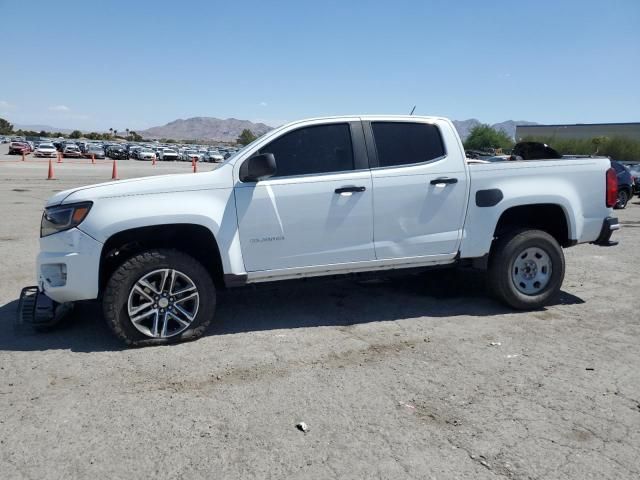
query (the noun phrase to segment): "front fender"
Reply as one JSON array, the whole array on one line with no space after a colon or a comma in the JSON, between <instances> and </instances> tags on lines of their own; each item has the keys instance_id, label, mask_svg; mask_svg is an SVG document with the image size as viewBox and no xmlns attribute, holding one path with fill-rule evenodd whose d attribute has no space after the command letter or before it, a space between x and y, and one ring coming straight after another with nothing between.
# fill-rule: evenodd
<instances>
[{"instance_id":1,"label":"front fender","mask_svg":"<svg viewBox=\"0 0 640 480\"><path fill-rule=\"evenodd\" d=\"M239 274L245 273L238 233L233 189L199 190L154 194L132 195L117 197L103 198L96 200L88 216L79 228L103 244L112 236L123 231L143 227L173 224L195 224L206 228L211 232L218 243L224 273Z\"/></svg>"}]
</instances>

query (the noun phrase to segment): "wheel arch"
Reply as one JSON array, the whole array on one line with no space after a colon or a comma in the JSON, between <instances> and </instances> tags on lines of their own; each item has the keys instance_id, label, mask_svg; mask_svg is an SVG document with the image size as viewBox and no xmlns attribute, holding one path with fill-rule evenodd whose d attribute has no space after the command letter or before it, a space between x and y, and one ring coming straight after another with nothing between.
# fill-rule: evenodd
<instances>
[{"instance_id":1,"label":"wheel arch","mask_svg":"<svg viewBox=\"0 0 640 480\"><path fill-rule=\"evenodd\" d=\"M504 210L501 214L496 224L494 232L494 238L499 238L506 233L515 229L530 228L544 231L550 234L564 248L571 246L575 243L571 238L571 231L570 222L564 209L561 205L553 203L536 203L522 205L512 206Z\"/></svg>"},{"instance_id":2,"label":"wheel arch","mask_svg":"<svg viewBox=\"0 0 640 480\"><path fill-rule=\"evenodd\" d=\"M210 229L202 225L185 223L173 223L169 224L155 225L132 228L115 233L109 237L103 246L100 258L99 279L99 293L103 292L108 280L116 269L129 258L145 250L156 248L169 248L177 250L191 256L202 264L207 270L218 288L224 287L224 270L218 242Z\"/></svg>"}]
</instances>

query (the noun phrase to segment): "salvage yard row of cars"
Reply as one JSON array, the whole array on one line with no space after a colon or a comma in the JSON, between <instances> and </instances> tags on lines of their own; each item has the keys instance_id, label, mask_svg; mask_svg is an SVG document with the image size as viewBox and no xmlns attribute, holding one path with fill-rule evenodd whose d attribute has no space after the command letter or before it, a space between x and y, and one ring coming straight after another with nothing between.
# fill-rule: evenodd
<instances>
[{"instance_id":1,"label":"salvage yard row of cars","mask_svg":"<svg viewBox=\"0 0 640 480\"><path fill-rule=\"evenodd\" d=\"M9 140L9 155L33 154L38 157L56 157L59 151L66 158L127 159L150 160L156 159L162 161L187 161L208 162L221 162L236 152L238 148L225 145L210 146L200 145L183 145L179 144L169 145L164 144L106 143L76 140L45 140L38 142L28 141L20 137L14 137Z\"/></svg>"}]
</instances>

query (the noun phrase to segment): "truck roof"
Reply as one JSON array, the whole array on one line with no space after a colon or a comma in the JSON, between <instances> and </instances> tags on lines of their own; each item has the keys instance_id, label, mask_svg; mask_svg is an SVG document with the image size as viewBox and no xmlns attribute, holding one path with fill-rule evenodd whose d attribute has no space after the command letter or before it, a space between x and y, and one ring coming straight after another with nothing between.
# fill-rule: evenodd
<instances>
[{"instance_id":1,"label":"truck roof","mask_svg":"<svg viewBox=\"0 0 640 480\"><path fill-rule=\"evenodd\" d=\"M352 115L329 116L321 117L315 117L297 120L292 122L287 122L287 124L315 121L333 120L348 119L359 118L363 120L374 120L387 119L408 120L412 119L431 120L443 120L448 121L449 119L444 117L436 116L405 115L374 114L361 115L356 114Z\"/></svg>"}]
</instances>

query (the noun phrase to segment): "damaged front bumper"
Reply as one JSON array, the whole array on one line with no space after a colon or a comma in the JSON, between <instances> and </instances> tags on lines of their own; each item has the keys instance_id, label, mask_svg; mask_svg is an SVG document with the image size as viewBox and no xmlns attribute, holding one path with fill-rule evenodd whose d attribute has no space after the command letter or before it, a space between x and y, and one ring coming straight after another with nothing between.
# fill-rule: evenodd
<instances>
[{"instance_id":1,"label":"damaged front bumper","mask_svg":"<svg viewBox=\"0 0 640 480\"><path fill-rule=\"evenodd\" d=\"M37 327L50 327L58 323L68 314L72 311L74 305L72 302L60 303L56 302L40 291L38 286L30 286L22 289L20 296L16 320L19 325L25 324Z\"/></svg>"}]
</instances>

